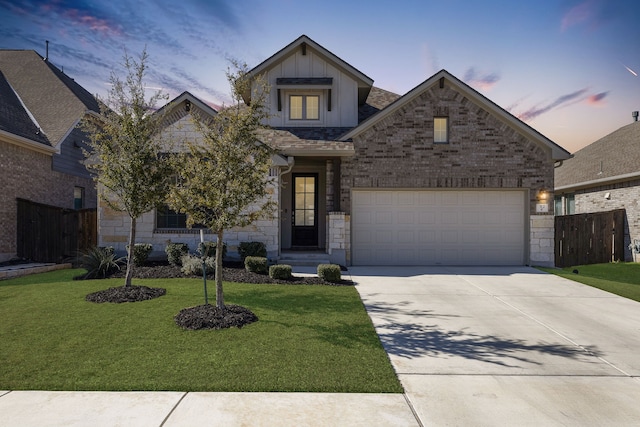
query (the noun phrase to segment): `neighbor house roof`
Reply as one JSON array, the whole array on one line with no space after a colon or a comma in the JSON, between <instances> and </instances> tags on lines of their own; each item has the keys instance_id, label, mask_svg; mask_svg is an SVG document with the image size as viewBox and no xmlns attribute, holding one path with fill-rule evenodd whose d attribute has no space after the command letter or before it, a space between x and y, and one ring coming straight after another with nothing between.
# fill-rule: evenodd
<instances>
[{"instance_id":1,"label":"neighbor house roof","mask_svg":"<svg viewBox=\"0 0 640 427\"><path fill-rule=\"evenodd\" d=\"M99 107L95 98L79 84L33 50L0 50L0 70L10 84L49 140L54 147L61 143L88 111L99 111Z\"/></svg>"},{"instance_id":2,"label":"neighbor house roof","mask_svg":"<svg viewBox=\"0 0 640 427\"><path fill-rule=\"evenodd\" d=\"M550 149L554 160L560 160L570 158L570 153L528 125L505 110L451 74L447 71L443 69L426 80L422 83L411 90L391 104L360 124L349 132L341 137L342 141L352 138L370 128L383 119L397 111L432 86L446 82L454 86L456 90L468 97L470 100L478 104L521 134L529 138Z\"/></svg>"},{"instance_id":3,"label":"neighbor house roof","mask_svg":"<svg viewBox=\"0 0 640 427\"><path fill-rule=\"evenodd\" d=\"M46 137L42 132L24 107L18 96L0 70L0 130L49 146L50 144Z\"/></svg>"},{"instance_id":4,"label":"neighbor house roof","mask_svg":"<svg viewBox=\"0 0 640 427\"><path fill-rule=\"evenodd\" d=\"M634 122L609 134L576 152L571 159L564 161L562 165L555 169L555 190L561 190L585 188L600 185L614 181L620 181L640 177L640 122Z\"/></svg>"},{"instance_id":5,"label":"neighbor house roof","mask_svg":"<svg viewBox=\"0 0 640 427\"><path fill-rule=\"evenodd\" d=\"M353 77L356 81L358 85L358 96L359 104L364 104L367 99L373 83L372 79L351 65L323 47L304 34L249 71L249 75L257 75L265 72L282 61L287 57L295 52L296 49L302 48L306 49L309 48L326 60ZM248 102L247 98L244 102Z\"/></svg>"}]
</instances>

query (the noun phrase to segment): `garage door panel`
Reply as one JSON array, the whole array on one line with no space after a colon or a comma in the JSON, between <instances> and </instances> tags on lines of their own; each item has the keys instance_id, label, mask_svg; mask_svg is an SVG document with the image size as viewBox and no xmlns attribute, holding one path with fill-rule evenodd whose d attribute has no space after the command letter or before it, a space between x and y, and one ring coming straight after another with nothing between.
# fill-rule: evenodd
<instances>
[{"instance_id":1,"label":"garage door panel","mask_svg":"<svg viewBox=\"0 0 640 427\"><path fill-rule=\"evenodd\" d=\"M450 191L430 191L354 190L352 200L352 261L355 265L522 265L524 261L527 217L525 213L525 196L523 191L480 191L472 190Z\"/></svg>"}]
</instances>

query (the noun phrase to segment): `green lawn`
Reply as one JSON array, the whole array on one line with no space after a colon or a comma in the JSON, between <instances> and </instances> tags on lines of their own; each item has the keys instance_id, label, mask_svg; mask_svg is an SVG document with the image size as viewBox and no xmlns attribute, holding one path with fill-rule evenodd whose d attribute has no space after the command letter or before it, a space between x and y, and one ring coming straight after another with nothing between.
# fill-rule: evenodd
<instances>
[{"instance_id":1,"label":"green lawn","mask_svg":"<svg viewBox=\"0 0 640 427\"><path fill-rule=\"evenodd\" d=\"M403 392L401 387L354 287L225 284L226 303L249 307L260 320L241 329L184 331L172 319L182 308L203 304L202 280L191 279L134 280L134 284L167 288L167 295L151 301L120 304L97 304L84 301L86 294L122 284L122 279L73 281L79 270L64 270L0 282L0 390L36 389L53 390L165 390L200 391Z\"/></svg>"},{"instance_id":2,"label":"green lawn","mask_svg":"<svg viewBox=\"0 0 640 427\"><path fill-rule=\"evenodd\" d=\"M554 274L613 293L636 301L640 301L640 263L608 263L606 264L597 264L568 267L563 269L541 268L541 270ZM572 273L576 269L578 273Z\"/></svg>"}]
</instances>

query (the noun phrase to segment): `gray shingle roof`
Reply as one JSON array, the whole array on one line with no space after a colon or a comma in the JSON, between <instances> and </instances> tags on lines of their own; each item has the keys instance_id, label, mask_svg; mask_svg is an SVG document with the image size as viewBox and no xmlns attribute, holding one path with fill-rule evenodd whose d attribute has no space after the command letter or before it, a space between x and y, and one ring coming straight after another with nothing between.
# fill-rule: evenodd
<instances>
[{"instance_id":1,"label":"gray shingle roof","mask_svg":"<svg viewBox=\"0 0 640 427\"><path fill-rule=\"evenodd\" d=\"M53 146L57 146L85 114L87 110L98 111L98 105L94 97L77 83L43 58L33 50L0 50L0 70L24 103L44 132Z\"/></svg>"},{"instance_id":2,"label":"gray shingle roof","mask_svg":"<svg viewBox=\"0 0 640 427\"><path fill-rule=\"evenodd\" d=\"M1 71L0 72L0 130L22 137L26 138L44 145L50 146L49 142L46 137L35 124Z\"/></svg>"},{"instance_id":3,"label":"gray shingle roof","mask_svg":"<svg viewBox=\"0 0 640 427\"><path fill-rule=\"evenodd\" d=\"M611 133L576 152L571 159L565 160L561 166L555 169L555 188L571 187L578 184L604 180L635 173L640 173L640 122L634 122Z\"/></svg>"}]
</instances>

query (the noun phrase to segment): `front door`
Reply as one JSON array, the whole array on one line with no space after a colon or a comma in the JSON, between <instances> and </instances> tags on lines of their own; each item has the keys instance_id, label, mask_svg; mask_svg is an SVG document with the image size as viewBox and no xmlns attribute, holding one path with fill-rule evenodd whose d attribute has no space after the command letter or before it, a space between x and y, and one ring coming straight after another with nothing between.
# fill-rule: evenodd
<instances>
[{"instance_id":1,"label":"front door","mask_svg":"<svg viewBox=\"0 0 640 427\"><path fill-rule=\"evenodd\" d=\"M294 206L292 218L292 246L318 246L318 220L317 216L318 210L318 174L293 174L293 206Z\"/></svg>"}]
</instances>

